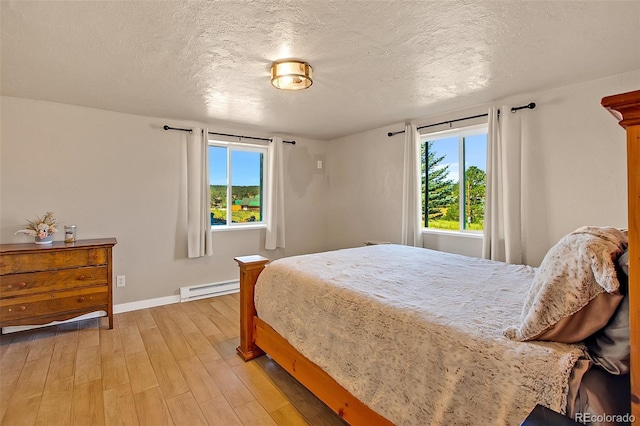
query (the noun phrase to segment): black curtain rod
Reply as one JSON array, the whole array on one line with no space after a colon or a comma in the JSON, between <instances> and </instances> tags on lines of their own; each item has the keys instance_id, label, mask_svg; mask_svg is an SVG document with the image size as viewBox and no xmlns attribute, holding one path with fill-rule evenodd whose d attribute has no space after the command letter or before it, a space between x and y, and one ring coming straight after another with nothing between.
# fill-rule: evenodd
<instances>
[{"instance_id":1,"label":"black curtain rod","mask_svg":"<svg viewBox=\"0 0 640 426\"><path fill-rule=\"evenodd\" d=\"M262 138L247 136L238 135L213 132L208 132L209 135L217 135L221 136L234 137L242 139L247 139L267 141L271 142L273 140L269 138ZM165 124L163 127L164 130L173 130L184 131L192 134L192 129L179 128L171 127ZM283 143L286 143L294 145L296 144L296 141L283 140Z\"/></svg>"},{"instance_id":2,"label":"black curtain rod","mask_svg":"<svg viewBox=\"0 0 640 426\"><path fill-rule=\"evenodd\" d=\"M445 121L433 124L426 125L418 127L417 126L417 130L437 126L444 124L451 124L456 122L468 120L488 116L488 112L484 114L481 114L462 118ZM510 112L514 113L519 110L524 109L534 109L537 105L533 102L529 103L529 104L517 107L512 107ZM387 137L390 137L398 134L405 133L405 130L394 132L389 132ZM501 113L498 109L498 115Z\"/></svg>"},{"instance_id":3,"label":"black curtain rod","mask_svg":"<svg viewBox=\"0 0 640 426\"><path fill-rule=\"evenodd\" d=\"M231 137L235 137L243 139L247 139L258 140L267 141L271 142L273 140L269 138L261 138L257 137L245 136L230 134L221 133L213 132L208 132L209 135L215 135ZM297 141L291 141L283 140L283 143L286 143L295 145Z\"/></svg>"}]
</instances>

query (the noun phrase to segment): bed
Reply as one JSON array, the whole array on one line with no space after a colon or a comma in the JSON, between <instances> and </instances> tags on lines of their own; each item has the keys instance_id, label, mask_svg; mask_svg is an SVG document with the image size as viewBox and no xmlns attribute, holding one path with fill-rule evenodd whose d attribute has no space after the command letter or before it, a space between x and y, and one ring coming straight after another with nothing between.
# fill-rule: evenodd
<instances>
[{"instance_id":1,"label":"bed","mask_svg":"<svg viewBox=\"0 0 640 426\"><path fill-rule=\"evenodd\" d=\"M568 415L581 409L570 406L581 396L580 383L587 383L585 371L586 350L583 343L561 343L545 341L523 342L505 338L505 331L517 323L523 302L522 297L536 276L534 269L395 245L380 245L277 260L267 267L269 260L258 255L235 258L240 267L241 335L238 353L246 361L266 353L350 424L518 424L537 403ZM629 270L637 270L640 227L636 213L640 210L640 97L640 91L604 98L601 104L613 113L627 130L629 211L628 248ZM628 297L631 356L630 397L633 415L640 419L640 347L639 316L640 303L638 274L629 274ZM466 270L476 286L455 288L458 278L447 280L452 270ZM414 284L425 279L423 265L429 265L430 275L439 277L426 292ZM387 273L399 269L403 274Z\"/></svg>"}]
</instances>

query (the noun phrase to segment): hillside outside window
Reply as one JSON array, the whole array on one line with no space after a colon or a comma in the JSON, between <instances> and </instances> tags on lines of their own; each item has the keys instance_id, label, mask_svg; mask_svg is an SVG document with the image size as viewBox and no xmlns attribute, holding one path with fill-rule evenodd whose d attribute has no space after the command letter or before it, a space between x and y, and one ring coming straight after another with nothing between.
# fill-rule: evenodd
<instances>
[{"instance_id":1,"label":"hillside outside window","mask_svg":"<svg viewBox=\"0 0 640 426\"><path fill-rule=\"evenodd\" d=\"M267 147L256 146L219 141L209 141L209 148L211 205L211 225L214 229L224 227L240 227L249 225L266 224L264 204L266 185L266 165Z\"/></svg>"}]
</instances>

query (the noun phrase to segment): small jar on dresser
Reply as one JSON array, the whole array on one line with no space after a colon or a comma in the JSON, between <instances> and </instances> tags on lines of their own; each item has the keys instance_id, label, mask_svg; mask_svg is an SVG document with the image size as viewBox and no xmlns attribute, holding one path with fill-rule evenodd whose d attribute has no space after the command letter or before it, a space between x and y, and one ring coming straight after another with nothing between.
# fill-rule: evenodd
<instances>
[{"instance_id":1,"label":"small jar on dresser","mask_svg":"<svg viewBox=\"0 0 640 426\"><path fill-rule=\"evenodd\" d=\"M117 242L115 238L79 240L71 244L57 241L48 246L32 244L0 244L0 327L23 325L40 325L69 319L85 314L98 311L105 311L108 317L109 329L113 328L112 273L112 248Z\"/></svg>"}]
</instances>

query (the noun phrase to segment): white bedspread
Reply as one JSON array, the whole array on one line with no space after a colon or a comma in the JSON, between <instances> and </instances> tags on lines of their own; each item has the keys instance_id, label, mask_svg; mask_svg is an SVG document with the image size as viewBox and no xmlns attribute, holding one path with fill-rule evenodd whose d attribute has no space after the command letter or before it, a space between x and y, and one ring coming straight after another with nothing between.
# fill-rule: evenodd
<instances>
[{"instance_id":1,"label":"white bedspread","mask_svg":"<svg viewBox=\"0 0 640 426\"><path fill-rule=\"evenodd\" d=\"M503 330L518 320L526 293L534 275L534 268L495 262L405 246L379 245L285 258L272 262L259 277L255 297L258 315L294 346L298 351L317 364L361 401L394 423L400 425L518 425L538 402L564 414L570 373L577 359L585 354L580 346L545 342L513 342L504 337Z\"/></svg>"}]
</instances>

